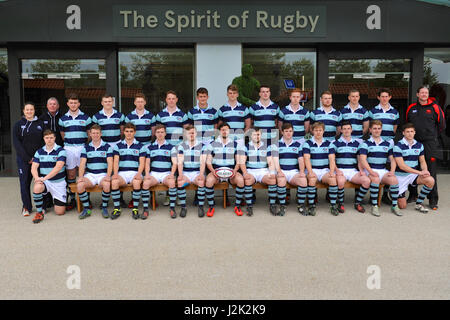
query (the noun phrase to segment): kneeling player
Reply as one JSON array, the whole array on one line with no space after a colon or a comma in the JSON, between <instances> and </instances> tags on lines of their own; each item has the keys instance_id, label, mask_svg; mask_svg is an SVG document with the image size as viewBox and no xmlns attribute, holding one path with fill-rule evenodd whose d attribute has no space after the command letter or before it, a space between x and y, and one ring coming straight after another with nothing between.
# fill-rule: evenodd
<instances>
[{"instance_id":1,"label":"kneeling player","mask_svg":"<svg viewBox=\"0 0 450 320\"><path fill-rule=\"evenodd\" d=\"M121 213L120 198L120 187L131 183L133 188L132 197L133 203L132 216L135 220L139 218L138 206L139 204L141 194L142 174L145 166L146 148L134 138L136 131L135 125L131 123L127 123L124 127L124 133L125 139L118 143L113 149L114 160L113 161L113 173L111 185L112 189L111 193L114 204L114 209L110 219L115 219L119 217Z\"/></svg>"},{"instance_id":2,"label":"kneeling player","mask_svg":"<svg viewBox=\"0 0 450 320\"><path fill-rule=\"evenodd\" d=\"M185 217L187 212L186 205L186 192L185 187L190 184L193 183L198 186L197 194L198 202L198 216L203 217L204 213L205 183L205 176L206 156L203 152L204 145L201 141L197 141L197 131L195 127L189 124L185 128L185 139L177 148L177 155L178 177L177 181L178 185L178 195L181 207L180 216Z\"/></svg>"},{"instance_id":3,"label":"kneeling player","mask_svg":"<svg viewBox=\"0 0 450 320\"><path fill-rule=\"evenodd\" d=\"M91 215L91 211L89 208L89 198L86 189L98 185L102 187L102 216L105 218L109 218L109 214L107 208L110 196L111 184L111 178L113 167L113 150L110 145L102 140L102 131L100 126L96 124L92 126L90 131L91 143L85 145L81 153L79 172L79 177L77 185L77 190L84 209L78 218L83 219Z\"/></svg>"},{"instance_id":4,"label":"kneeling player","mask_svg":"<svg viewBox=\"0 0 450 320\"><path fill-rule=\"evenodd\" d=\"M307 181L305 172L305 168L302 150L301 141L293 141L293 125L288 122L283 123L281 128L282 136L278 143L278 147L271 149L271 153L274 160L274 163L277 173L276 177L278 189L278 198L280 205L279 215L284 215L286 199L286 184L288 183L297 187L297 192L298 210L300 214L305 215L306 213L305 202L307 190Z\"/></svg>"},{"instance_id":5,"label":"kneeling player","mask_svg":"<svg viewBox=\"0 0 450 320\"><path fill-rule=\"evenodd\" d=\"M245 155L242 156L241 163L241 171L242 171L245 184L245 192L247 203L247 215L251 216L253 213L252 209L253 203L253 190L252 185L256 183L262 183L268 185L268 191L270 207L270 211L272 215L278 215L279 213L276 204L277 195L276 172L271 155L270 146L267 146L266 141L261 141L262 133L262 129L254 127L251 131L251 137L249 143L245 145ZM280 215L285 215L285 206L281 206Z\"/></svg>"},{"instance_id":6,"label":"kneeling player","mask_svg":"<svg viewBox=\"0 0 450 320\"><path fill-rule=\"evenodd\" d=\"M309 205L308 214L314 216L316 213L315 201L316 189L316 184L318 181L329 185L328 189L330 201L330 210L333 215L337 216L339 213L336 203L337 191L337 184L335 172L335 166L334 161L330 161L331 155L335 153L330 141L324 140L323 136L325 131L325 125L321 122L315 122L312 126L313 137L309 140L305 141L302 148L305 165L307 170L308 188L308 203Z\"/></svg>"},{"instance_id":7,"label":"kneeling player","mask_svg":"<svg viewBox=\"0 0 450 320\"><path fill-rule=\"evenodd\" d=\"M241 216L243 213L240 207L244 189L244 179L238 171L240 158L242 151L238 147L238 142L235 140L231 140L229 135L230 127L227 123L221 123L218 128L220 133L219 137L205 148L206 160L206 165L210 172L207 176L206 181L206 195L208 202L209 208L207 212L207 217L213 217L215 210L214 189L214 185L220 182L229 180L231 184L236 185L236 201L234 210L237 215ZM217 175L215 170L224 167L234 172L231 178L222 178Z\"/></svg>"},{"instance_id":8,"label":"kneeling player","mask_svg":"<svg viewBox=\"0 0 450 320\"><path fill-rule=\"evenodd\" d=\"M56 215L62 215L65 213L66 205L66 173L65 169L66 153L65 149L55 143L56 138L55 133L50 130L45 130L43 135L45 146L37 150L33 158L31 172L35 180L33 191L33 198L37 209L37 213L33 219L33 223L39 223L44 219L43 202L43 196L49 192L53 198L55 211Z\"/></svg>"},{"instance_id":9,"label":"kneeling player","mask_svg":"<svg viewBox=\"0 0 450 320\"><path fill-rule=\"evenodd\" d=\"M365 211L361 204L364 196L360 196L366 194L370 186L370 179L359 164L358 159L358 152L360 143L355 139L352 138L352 125L347 119L341 123L341 128L342 136L331 144L335 154L331 156L332 161L335 162L336 172L336 176L338 187L338 210L341 214L345 211L344 202L344 187L346 180L361 186L360 190L357 195L354 206L358 212L364 213Z\"/></svg>"},{"instance_id":10,"label":"kneeling player","mask_svg":"<svg viewBox=\"0 0 450 320\"><path fill-rule=\"evenodd\" d=\"M407 207L407 202L405 198L405 193L409 185L417 186L418 185L423 185L420 193L415 205L415 209L423 213L427 213L428 209L423 206L423 201L433 188L435 183L434 179L430 174L428 170L424 154L424 149L423 145L414 139L415 133L414 124L408 123L403 126L403 134L404 138L397 143L394 147L394 155L397 165L396 171L395 173L399 183L399 194L398 204L400 209L403 209Z\"/></svg>"},{"instance_id":11,"label":"kneeling player","mask_svg":"<svg viewBox=\"0 0 450 320\"><path fill-rule=\"evenodd\" d=\"M155 129L156 141L148 146L147 149L147 154L145 164L145 176L143 184L143 199L144 211L141 218L145 220L148 216L149 188L160 183L164 184L169 188L170 210L170 214L171 218L176 218L177 214L175 209L177 193L177 190L175 182L175 174L177 167L176 149L165 139L166 135L166 127L162 124L156 124Z\"/></svg>"},{"instance_id":12,"label":"kneeling player","mask_svg":"<svg viewBox=\"0 0 450 320\"><path fill-rule=\"evenodd\" d=\"M361 144L359 152L361 165L366 171L371 181L370 188L370 195L372 206L371 214L375 216L380 216L379 209L377 204L379 188L379 183L388 184L390 187L390 191L392 199L392 204L391 211L398 216L401 215L400 210L397 204L399 188L398 187L398 181L395 175L396 163L393 156L391 142L381 139L382 126L382 122L378 120L371 120L369 126L371 137ZM388 158L390 162L390 172L386 168Z\"/></svg>"}]
</instances>

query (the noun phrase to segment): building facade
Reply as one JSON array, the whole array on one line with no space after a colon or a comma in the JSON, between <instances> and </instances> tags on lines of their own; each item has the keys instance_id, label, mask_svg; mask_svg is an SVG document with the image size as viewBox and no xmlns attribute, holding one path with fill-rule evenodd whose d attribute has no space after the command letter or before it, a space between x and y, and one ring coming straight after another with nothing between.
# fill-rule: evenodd
<instances>
[{"instance_id":1,"label":"building facade","mask_svg":"<svg viewBox=\"0 0 450 320\"><path fill-rule=\"evenodd\" d=\"M48 97L57 97L63 113L67 110L65 96L74 91L80 96L83 111L91 115L100 109L100 98L106 91L115 97L115 107L126 114L134 109L133 96L140 91L148 97L148 108L155 114L164 107L164 94L168 89L178 92L180 109L189 110L195 103L195 89L203 86L209 90L210 104L219 109L226 101L226 87L235 77L240 76L242 64L252 64L254 76L258 81L271 87L272 100L283 106L289 104L288 89L293 86L303 90L306 97L304 106L311 109L319 107L318 94L329 89L333 94L333 104L338 110L347 104L348 91L353 88L360 90L362 105L369 109L378 104L375 93L379 87L390 87L393 93L391 104L399 110L402 118L408 105L416 100L415 91L422 84L440 84L449 97L442 107L450 104L450 26L448 20L450 9L448 1L265 1L197 1L190 3L182 1L68 0L0 0L0 176L16 176L15 156L11 141L11 127L21 116L21 106L26 101L36 102L38 114L44 112ZM445 159L448 146L445 135L443 145Z\"/></svg>"}]
</instances>

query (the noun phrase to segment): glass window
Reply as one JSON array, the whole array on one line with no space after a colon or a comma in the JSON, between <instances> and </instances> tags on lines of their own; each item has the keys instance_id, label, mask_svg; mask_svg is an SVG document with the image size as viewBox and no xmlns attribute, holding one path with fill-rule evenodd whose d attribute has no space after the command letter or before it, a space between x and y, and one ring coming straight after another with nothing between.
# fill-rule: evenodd
<instances>
[{"instance_id":1,"label":"glass window","mask_svg":"<svg viewBox=\"0 0 450 320\"><path fill-rule=\"evenodd\" d=\"M333 106L338 110L348 104L348 94L351 89L356 89L360 91L360 104L369 110L380 103L377 98L377 89L385 87L391 89L392 93L391 105L398 109L400 113L405 112L408 104L411 63L410 59L396 59L392 60L380 59L368 59L338 60L330 59L329 64L329 89L333 94Z\"/></svg>"},{"instance_id":2,"label":"glass window","mask_svg":"<svg viewBox=\"0 0 450 320\"><path fill-rule=\"evenodd\" d=\"M445 113L446 123L446 130L440 137L440 141L443 151L443 161L438 162L440 170L448 172L450 169L450 112L450 48L432 48L424 50L424 83L430 87L430 96L434 97Z\"/></svg>"},{"instance_id":3,"label":"glass window","mask_svg":"<svg viewBox=\"0 0 450 320\"><path fill-rule=\"evenodd\" d=\"M12 164L11 151L12 153L11 144L11 132L10 109L9 105L8 82L8 67L7 50L0 48L0 128L1 132L0 141L0 176L9 176L13 175L11 162Z\"/></svg>"},{"instance_id":4,"label":"glass window","mask_svg":"<svg viewBox=\"0 0 450 320\"><path fill-rule=\"evenodd\" d=\"M62 113L67 111L66 100L66 96L71 93L75 93L79 96L81 104L81 110L91 116L97 112L101 107L100 103L102 95L106 93L106 83L105 60L101 59L76 59L72 60L66 59L62 60L54 59L24 59L21 61L22 69L22 75L23 101L30 101L35 102L38 116L46 109L47 98L56 97L59 101Z\"/></svg>"},{"instance_id":5,"label":"glass window","mask_svg":"<svg viewBox=\"0 0 450 320\"><path fill-rule=\"evenodd\" d=\"M316 92L316 53L314 49L269 48L243 48L243 64L250 64L253 68L253 76L262 84L270 86L271 90L271 100L277 103L280 107L284 107L290 103L288 90L292 88L299 88L305 91L307 95L307 102L302 103L303 106L312 109L314 105L314 99ZM254 97L249 97L256 101L259 99L257 91Z\"/></svg>"},{"instance_id":6,"label":"glass window","mask_svg":"<svg viewBox=\"0 0 450 320\"><path fill-rule=\"evenodd\" d=\"M122 113L127 114L134 110L134 95L137 93L143 93L147 98L147 109L156 114L165 107L165 93L169 90L174 90L178 96L178 105L182 110L186 112L193 106L194 76L194 48L147 48L145 49L124 49L119 51L120 81L120 105Z\"/></svg>"}]
</instances>

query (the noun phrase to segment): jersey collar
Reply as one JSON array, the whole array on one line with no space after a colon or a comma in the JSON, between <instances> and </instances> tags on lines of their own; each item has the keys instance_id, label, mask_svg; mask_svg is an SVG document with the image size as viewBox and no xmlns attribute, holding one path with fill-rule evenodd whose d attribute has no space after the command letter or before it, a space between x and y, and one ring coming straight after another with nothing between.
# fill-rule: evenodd
<instances>
[{"instance_id":1,"label":"jersey collar","mask_svg":"<svg viewBox=\"0 0 450 320\"><path fill-rule=\"evenodd\" d=\"M272 105L274 104L270 99L269 101L269 105L266 107L261 104L260 100L259 99L256 103L257 105L263 108L267 108Z\"/></svg>"},{"instance_id":2,"label":"jersey collar","mask_svg":"<svg viewBox=\"0 0 450 320\"><path fill-rule=\"evenodd\" d=\"M294 113L301 111L303 108L300 104L299 107L300 108L296 111L293 110L291 104L290 104L286 106L286 109Z\"/></svg>"},{"instance_id":3,"label":"jersey collar","mask_svg":"<svg viewBox=\"0 0 450 320\"><path fill-rule=\"evenodd\" d=\"M324 106L320 106L319 109L320 110L325 113L328 114L333 112L336 111L332 105L331 107L331 111L330 112L326 112L323 107Z\"/></svg>"}]
</instances>

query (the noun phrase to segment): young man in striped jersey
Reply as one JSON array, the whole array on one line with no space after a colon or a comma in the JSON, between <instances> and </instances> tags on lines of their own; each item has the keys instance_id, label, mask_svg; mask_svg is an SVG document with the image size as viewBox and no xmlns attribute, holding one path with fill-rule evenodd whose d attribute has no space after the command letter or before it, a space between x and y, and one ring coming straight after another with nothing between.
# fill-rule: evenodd
<instances>
[{"instance_id":1,"label":"young man in striped jersey","mask_svg":"<svg viewBox=\"0 0 450 320\"><path fill-rule=\"evenodd\" d=\"M332 103L332 93L329 91L324 91L320 97L321 107L314 110L310 112L310 121L311 125L317 122L322 122L325 126L323 137L323 139L331 142L335 140L336 136L340 135L340 122L342 121L342 117L341 113L333 108Z\"/></svg>"},{"instance_id":2,"label":"young man in striped jersey","mask_svg":"<svg viewBox=\"0 0 450 320\"><path fill-rule=\"evenodd\" d=\"M92 122L99 125L102 131L102 140L110 145L112 148L120 142L123 134L123 130L125 122L125 117L122 113L118 111L113 108L114 100L112 96L106 93L101 100L101 104L103 107L103 109L96 113L92 118Z\"/></svg>"},{"instance_id":3,"label":"young man in striped jersey","mask_svg":"<svg viewBox=\"0 0 450 320\"><path fill-rule=\"evenodd\" d=\"M406 123L403 127L403 139L398 142L394 147L394 157L397 164L396 172L395 173L399 183L399 194L398 204L400 209L403 209L407 207L407 202L405 198L405 193L409 185L417 186L418 185L423 185L415 205L415 209L423 213L427 213L428 209L423 206L423 202L434 186L435 181L428 170L425 158L423 145L414 139L415 133L415 129L413 123Z\"/></svg>"},{"instance_id":4,"label":"young man in striped jersey","mask_svg":"<svg viewBox=\"0 0 450 320\"><path fill-rule=\"evenodd\" d=\"M265 144L269 146L274 143L278 140L278 127L277 123L280 110L279 106L275 103L271 101L270 96L271 94L269 86L263 85L260 88L259 93L260 99L253 105L249 109L249 113L252 119L252 125L261 129L262 129L262 139Z\"/></svg>"},{"instance_id":5,"label":"young man in striped jersey","mask_svg":"<svg viewBox=\"0 0 450 320\"><path fill-rule=\"evenodd\" d=\"M197 90L196 94L198 103L190 110L187 115L189 123L195 126L197 132L201 141L205 144L209 144L210 142L214 140L214 131L217 127L218 117L218 113L216 109L208 104L208 90L202 87Z\"/></svg>"},{"instance_id":6,"label":"young man in striped jersey","mask_svg":"<svg viewBox=\"0 0 450 320\"><path fill-rule=\"evenodd\" d=\"M102 131L100 125L94 124L91 128L90 132L91 142L85 145L82 151L81 156L77 186L79 197L82 202L84 208L82 213L78 216L81 220L91 215L91 211L89 208L89 199L85 188L90 188L98 185L102 187L102 216L105 218L109 218L109 214L107 208L110 197L111 183L111 179L113 167L113 150L110 145L102 140Z\"/></svg>"},{"instance_id":7,"label":"young man in striped jersey","mask_svg":"<svg viewBox=\"0 0 450 320\"><path fill-rule=\"evenodd\" d=\"M340 138L334 141L331 146L334 150L334 154L330 155L331 162L335 162L337 184L338 186L338 210L341 214L345 212L344 201L344 186L346 181L350 181L355 184L362 186L357 193L354 206L358 212L364 213L365 209L362 207L361 203L370 186L370 180L369 178L358 161L358 151L361 143L356 139L352 137L352 125L350 121L344 120L341 124L341 130L342 134Z\"/></svg>"},{"instance_id":8,"label":"young man in striped jersey","mask_svg":"<svg viewBox=\"0 0 450 320\"><path fill-rule=\"evenodd\" d=\"M208 202L209 208L206 215L209 217L213 217L215 210L214 189L214 185L220 182L229 180L229 182L237 186L236 189L236 201L234 210L237 215L241 216L243 213L240 207L243 195L244 187L244 179L238 171L239 169L240 158L244 152L239 148L236 140L231 140L229 136L230 128L228 124L223 123L218 127L219 133L219 137L205 148L206 160L206 165L210 172L206 178L206 195ZM227 179L222 179L216 175L215 170L221 167L226 167L234 171L234 177Z\"/></svg>"},{"instance_id":9,"label":"young man in striped jersey","mask_svg":"<svg viewBox=\"0 0 450 320\"><path fill-rule=\"evenodd\" d=\"M155 132L156 140L151 144L146 147L145 176L142 189L143 189L142 200L143 198L144 211L140 218L147 219L148 216L149 188L159 183L166 185L169 189L170 211L169 211L171 218L176 218L177 214L175 209L177 193L177 190L175 182L175 173L177 169L177 159L176 148L174 147L165 139L166 135L166 127L160 123L155 126Z\"/></svg>"},{"instance_id":10,"label":"young man in striped jersey","mask_svg":"<svg viewBox=\"0 0 450 320\"><path fill-rule=\"evenodd\" d=\"M92 121L91 118L80 110L80 101L77 95L72 93L68 96L68 100L67 104L69 108L68 112L62 116L59 120L60 133L64 142L64 148L67 154L66 164L67 174L67 184L76 183L77 167L80 165L80 155L86 141L87 143L90 126ZM68 189L68 192L71 199L68 203L66 210L72 210L75 206L75 194Z\"/></svg>"},{"instance_id":11,"label":"young man in striped jersey","mask_svg":"<svg viewBox=\"0 0 450 320\"><path fill-rule=\"evenodd\" d=\"M369 113L364 107L359 104L360 96L360 92L356 89L351 89L348 96L349 103L340 110L342 117L342 121L348 121L350 124L352 129L351 138L358 140L358 142L362 142L363 135L368 132L369 122Z\"/></svg>"},{"instance_id":12,"label":"young man in striped jersey","mask_svg":"<svg viewBox=\"0 0 450 320\"><path fill-rule=\"evenodd\" d=\"M292 124L294 133L293 137L294 141L304 139L305 133L309 132L310 120L310 114L308 110L304 108L300 105L301 95L301 89L295 89L290 92L290 104L282 109L281 110L278 117L278 127L281 133L282 131L282 126L284 123L288 123Z\"/></svg>"},{"instance_id":13,"label":"young man in striped jersey","mask_svg":"<svg viewBox=\"0 0 450 320\"><path fill-rule=\"evenodd\" d=\"M268 146L262 139L262 130L256 126L249 130L251 131L250 141L245 146L245 153L241 158L240 167L243 175L245 186L245 194L247 202L247 215L252 217L253 213L252 206L253 208L253 190L252 185L256 183L262 183L268 185L269 204L271 215L278 215L279 213L276 203L277 197L276 172L271 153L271 146ZM285 205L280 214L284 216L285 210ZM238 193L238 189L236 189L236 193Z\"/></svg>"},{"instance_id":14,"label":"young man in striped jersey","mask_svg":"<svg viewBox=\"0 0 450 320\"><path fill-rule=\"evenodd\" d=\"M392 97L390 90L386 88L383 88L377 91L377 98L380 103L369 111L369 120L377 120L381 121L383 128L380 137L384 140L389 141L395 138L396 132L399 122L399 113L395 108L391 106L389 102Z\"/></svg>"},{"instance_id":15,"label":"young man in striped jersey","mask_svg":"<svg viewBox=\"0 0 450 320\"><path fill-rule=\"evenodd\" d=\"M279 215L284 215L286 206L286 182L297 187L297 192L298 210L301 215L306 215L306 210L305 203L307 191L307 181L305 171L305 167L302 150L302 139L295 141L293 137L294 133L292 124L288 122L284 122L281 129L282 137L278 142L278 146L273 148L271 153L274 160L274 164L277 172L276 181L277 179L277 190L280 207Z\"/></svg>"},{"instance_id":16,"label":"young man in striped jersey","mask_svg":"<svg viewBox=\"0 0 450 320\"><path fill-rule=\"evenodd\" d=\"M175 91L169 90L166 94L166 108L157 114L155 118L155 124L163 124L166 129L166 141L174 147L176 147L180 144L183 139L183 129L188 123L188 118L186 114L178 108L177 104L178 100L177 95ZM170 202L170 198L167 192L164 204L166 207Z\"/></svg>"},{"instance_id":17,"label":"young man in striped jersey","mask_svg":"<svg viewBox=\"0 0 450 320\"><path fill-rule=\"evenodd\" d=\"M125 123L133 123L136 127L136 132L135 139L139 142L146 146L151 143L152 136L154 136L154 128L156 120L152 112L148 111L145 107L147 102L145 95L141 93L136 93L134 100L135 110L128 114L125 119Z\"/></svg>"},{"instance_id":18,"label":"young man in striped jersey","mask_svg":"<svg viewBox=\"0 0 450 320\"><path fill-rule=\"evenodd\" d=\"M138 207L141 195L142 174L144 170L146 154L146 148L134 138L136 130L134 125L131 123L127 123L124 127L124 133L125 139L118 143L113 149L113 174L111 184L111 193L114 204L114 209L111 215L111 219L115 219L119 217L121 213L120 198L120 192L119 188L128 184L131 184L133 188L132 197L133 202L132 215L133 219L139 219L139 214Z\"/></svg>"},{"instance_id":19,"label":"young man in striped jersey","mask_svg":"<svg viewBox=\"0 0 450 320\"><path fill-rule=\"evenodd\" d=\"M230 138L238 140L239 144L244 144L244 133L250 128L252 120L247 107L243 105L238 102L239 91L237 86L232 84L227 87L227 92L228 102L224 105L218 110L218 126L222 123L227 123L230 127Z\"/></svg>"},{"instance_id":20,"label":"young man in striped jersey","mask_svg":"<svg viewBox=\"0 0 450 320\"><path fill-rule=\"evenodd\" d=\"M206 156L203 151L205 145L201 141L197 140L197 129L192 125L187 125L185 129L185 139L177 148L177 157L178 177L177 181L178 187L178 195L181 207L180 217L185 217L187 212L186 205L186 192L185 188L187 185L192 183L198 186L198 191L197 195L198 199L198 216L203 218L204 214L205 184L205 178Z\"/></svg>"},{"instance_id":21,"label":"young man in striped jersey","mask_svg":"<svg viewBox=\"0 0 450 320\"><path fill-rule=\"evenodd\" d=\"M305 165L307 171L308 189L308 202L309 206L308 210L308 214L314 216L316 213L315 201L316 191L316 182L322 182L329 185L328 190L330 201L330 210L333 215L337 216L339 213L336 203L337 191L337 184L335 172L335 165L330 156L335 153L330 141L324 139L325 125L321 122L315 122L312 126L313 137L305 142L302 147L303 154Z\"/></svg>"},{"instance_id":22,"label":"young man in striped jersey","mask_svg":"<svg viewBox=\"0 0 450 320\"><path fill-rule=\"evenodd\" d=\"M35 180L33 190L33 198L37 209L37 213L33 219L33 223L39 223L44 219L43 202L43 195L49 193L53 196L55 214L60 215L64 215L66 208L66 172L65 168L66 156L66 151L63 147L59 146L55 143L56 138L55 133L48 129L43 132L43 135L45 146L37 150L33 158L31 172Z\"/></svg>"},{"instance_id":23,"label":"young man in striped jersey","mask_svg":"<svg viewBox=\"0 0 450 320\"><path fill-rule=\"evenodd\" d=\"M372 205L371 214L375 216L380 216L379 209L377 204L379 188L380 183L389 185L390 186L389 190L392 197L392 202L391 211L398 216L401 213L397 203L399 191L398 181L395 175L396 163L393 154L393 145L388 141L382 139L381 135L383 123L379 120L371 120L369 126L371 137L360 145L359 154L361 165L365 170L371 180L370 189L370 196ZM386 170L387 160L390 162L390 171Z\"/></svg>"}]
</instances>

